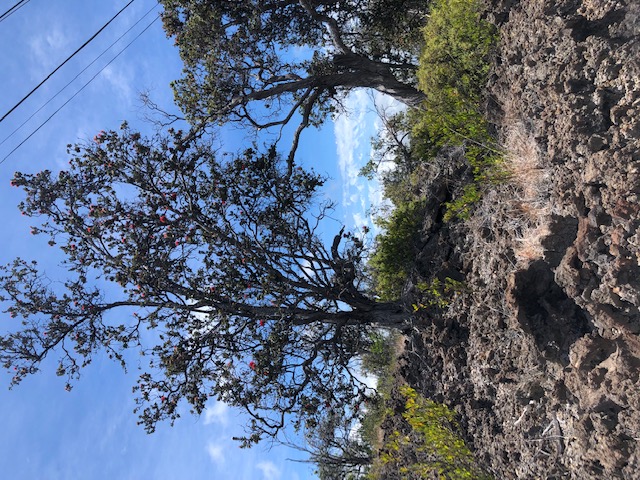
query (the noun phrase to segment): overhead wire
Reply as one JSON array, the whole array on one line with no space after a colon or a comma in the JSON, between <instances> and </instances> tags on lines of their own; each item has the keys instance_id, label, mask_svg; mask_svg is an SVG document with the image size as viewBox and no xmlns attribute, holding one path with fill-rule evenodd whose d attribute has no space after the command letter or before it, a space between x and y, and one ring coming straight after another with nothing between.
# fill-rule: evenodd
<instances>
[{"instance_id":1,"label":"overhead wire","mask_svg":"<svg viewBox=\"0 0 640 480\"><path fill-rule=\"evenodd\" d=\"M9 157L25 143L58 113L63 108L80 93L101 73L127 49L159 19L158 15L139 33L105 65L94 75L72 96L58 108L45 120L22 141L5 156L0 162L0 164L4 163Z\"/></svg>"},{"instance_id":2,"label":"overhead wire","mask_svg":"<svg viewBox=\"0 0 640 480\"><path fill-rule=\"evenodd\" d=\"M36 91L53 75L93 40L110 24L127 8L136 0L131 0L121 9L105 24L93 35L57 67L43 80L35 87L15 105L0 118L0 123L5 120L7 116L11 114L16 109Z\"/></svg>"},{"instance_id":3,"label":"overhead wire","mask_svg":"<svg viewBox=\"0 0 640 480\"><path fill-rule=\"evenodd\" d=\"M0 15L0 23L11 16L12 14L16 12L30 1L31 0L21 0L15 4L6 11Z\"/></svg>"},{"instance_id":4,"label":"overhead wire","mask_svg":"<svg viewBox=\"0 0 640 480\"><path fill-rule=\"evenodd\" d=\"M156 4L150 9L129 28L104 50L91 62L85 67L72 79L67 83L54 95L42 105L25 120L0 142L0 146L6 142L16 134L20 130L36 115L55 99L86 71L110 50L124 37L147 17L151 13L155 10L158 5Z\"/></svg>"}]
</instances>

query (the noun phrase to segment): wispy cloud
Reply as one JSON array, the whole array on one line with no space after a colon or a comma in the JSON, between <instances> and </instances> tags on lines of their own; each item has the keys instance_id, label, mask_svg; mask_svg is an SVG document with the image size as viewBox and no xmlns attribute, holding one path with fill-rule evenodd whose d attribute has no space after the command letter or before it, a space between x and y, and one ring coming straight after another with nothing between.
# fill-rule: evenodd
<instances>
[{"instance_id":1,"label":"wispy cloud","mask_svg":"<svg viewBox=\"0 0 640 480\"><path fill-rule=\"evenodd\" d=\"M279 480L281 477L281 472L279 468L272 462L268 461L264 461L256 464L256 468L258 468L262 472L264 480Z\"/></svg>"},{"instance_id":2,"label":"wispy cloud","mask_svg":"<svg viewBox=\"0 0 640 480\"><path fill-rule=\"evenodd\" d=\"M352 202L351 188L359 182L359 171L363 163L363 154L361 150L363 141L368 142L365 117L371 106L370 98L365 90L358 90L351 93L345 100L346 112L336 117L334 121L334 130L338 159L338 165L343 185L343 206L349 206Z\"/></svg>"},{"instance_id":3,"label":"wispy cloud","mask_svg":"<svg viewBox=\"0 0 640 480\"><path fill-rule=\"evenodd\" d=\"M225 403L220 401L216 401L213 405L207 407L205 411L204 418L204 424L207 425L217 423L223 425L228 425L229 421L229 406Z\"/></svg>"},{"instance_id":4,"label":"wispy cloud","mask_svg":"<svg viewBox=\"0 0 640 480\"><path fill-rule=\"evenodd\" d=\"M41 32L37 35L32 37L28 42L34 62L34 73L39 76L55 67L63 57L69 46L71 41L70 37L59 24L53 24L49 26L47 31Z\"/></svg>"},{"instance_id":5,"label":"wispy cloud","mask_svg":"<svg viewBox=\"0 0 640 480\"><path fill-rule=\"evenodd\" d=\"M127 71L126 67L120 67L113 65L108 66L101 72L100 76L115 93L120 96L123 102L130 103L132 102L134 93L131 86L133 83L131 72Z\"/></svg>"},{"instance_id":6,"label":"wispy cloud","mask_svg":"<svg viewBox=\"0 0 640 480\"><path fill-rule=\"evenodd\" d=\"M221 465L225 463L224 447L222 445L213 443L214 442L209 442L206 447L207 454L208 454L212 462L218 465Z\"/></svg>"}]
</instances>

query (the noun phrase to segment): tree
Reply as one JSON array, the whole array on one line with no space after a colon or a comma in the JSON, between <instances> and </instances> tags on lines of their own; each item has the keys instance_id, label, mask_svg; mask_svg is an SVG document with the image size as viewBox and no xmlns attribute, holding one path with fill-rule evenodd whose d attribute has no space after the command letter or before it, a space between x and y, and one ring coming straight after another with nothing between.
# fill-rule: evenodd
<instances>
[{"instance_id":1,"label":"tree","mask_svg":"<svg viewBox=\"0 0 640 480\"><path fill-rule=\"evenodd\" d=\"M312 426L325 410L340 411L349 417L348 403L367 394L366 386L354 375L352 359L368 347L367 331L374 326L397 327L407 320L407 313L398 304L378 303L365 295L361 269L364 246L361 239L341 229L327 245L318 229L332 206L316 198L324 179L316 173L298 168L290 175L273 147L263 154L251 148L238 155L218 155L206 142L170 129L167 135L146 139L124 125L121 132L101 132L92 144L70 146L70 168L55 175L47 170L34 174L17 173L11 183L26 190L26 198L19 207L26 216L45 217L42 225L32 227L32 234L49 236L49 244L61 246L69 279L56 283L40 271L37 264L19 259L1 269L0 282L2 298L11 317L22 317L22 327L0 338L0 361L13 375L12 385L37 371L45 357L59 355L58 373L72 382L100 349L125 365L125 351L137 348L149 361L149 370L141 375L135 388L141 424L151 433L159 420L178 418L178 401L185 400L200 414L210 396L245 409L252 418L245 446L278 433L293 416L296 427Z\"/></svg>"},{"instance_id":2,"label":"tree","mask_svg":"<svg viewBox=\"0 0 640 480\"><path fill-rule=\"evenodd\" d=\"M307 445L301 449L309 454L308 462L318 466L316 473L320 480L337 480L365 478L366 473L373 462L374 454L372 447L365 441L361 437L358 430L361 416L348 420L335 411L328 411L326 415L318 419L318 425L306 433ZM359 410L359 403L355 403L354 407ZM292 443L293 448L300 447Z\"/></svg>"},{"instance_id":3,"label":"tree","mask_svg":"<svg viewBox=\"0 0 640 480\"><path fill-rule=\"evenodd\" d=\"M425 18L429 2L409 0L209 0L196 2L185 0L162 0L164 27L168 35L174 37L185 65L183 78L173 83L176 99L190 121L195 124L238 122L256 129L282 128L293 120L299 122L294 134L288 158L290 173L301 133L307 126L320 124L332 110L341 94L358 87L371 88L387 94L411 106L419 105L425 95L415 88L419 39L414 38Z\"/></svg>"}]
</instances>

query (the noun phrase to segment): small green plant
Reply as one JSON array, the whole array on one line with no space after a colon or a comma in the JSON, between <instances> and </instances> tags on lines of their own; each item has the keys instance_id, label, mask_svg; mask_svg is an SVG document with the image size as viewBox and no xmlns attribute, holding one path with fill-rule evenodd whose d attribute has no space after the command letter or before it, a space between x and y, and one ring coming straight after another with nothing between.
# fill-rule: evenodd
<instances>
[{"instance_id":1,"label":"small green plant","mask_svg":"<svg viewBox=\"0 0 640 480\"><path fill-rule=\"evenodd\" d=\"M421 282L417 284L417 290L421 293L422 297L418 303L412 305L415 312L422 309L426 309L431 307L444 308L450 304L452 296L464 290L464 284L449 277L446 277L443 283L439 278L435 278L430 282Z\"/></svg>"},{"instance_id":2,"label":"small green plant","mask_svg":"<svg viewBox=\"0 0 640 480\"><path fill-rule=\"evenodd\" d=\"M463 189L462 194L452 201L445 204L446 209L443 219L447 222L455 219L468 220L471 215L473 207L482 197L481 191L478 183L474 182L467 185Z\"/></svg>"}]
</instances>

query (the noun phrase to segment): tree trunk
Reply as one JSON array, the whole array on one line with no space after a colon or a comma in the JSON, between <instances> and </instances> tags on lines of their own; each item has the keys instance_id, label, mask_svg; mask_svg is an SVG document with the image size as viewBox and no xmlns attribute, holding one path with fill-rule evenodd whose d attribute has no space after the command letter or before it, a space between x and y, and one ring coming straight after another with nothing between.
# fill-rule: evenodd
<instances>
[{"instance_id":1,"label":"tree trunk","mask_svg":"<svg viewBox=\"0 0 640 480\"><path fill-rule=\"evenodd\" d=\"M294 78L290 81L279 83L233 98L229 104L228 111L232 110L240 105L245 105L253 101L260 101L272 98L276 98L284 94L301 92L307 89L331 90L361 88L371 88L386 94L411 107L418 107L425 98L425 94L410 84L401 82L392 71L394 67L388 64L373 61L365 57L354 54L341 54L334 57L334 65L339 68L337 72L324 75L314 75L304 78ZM413 69L410 65L400 67L396 66L396 69L404 68L408 70Z\"/></svg>"},{"instance_id":2,"label":"tree trunk","mask_svg":"<svg viewBox=\"0 0 640 480\"><path fill-rule=\"evenodd\" d=\"M369 325L387 328L392 328L403 329L407 324L411 316L409 312L404 309L402 305L390 302L382 303L377 303L373 302L365 308L357 308L351 311L342 311L333 313L318 311L291 310L294 325L304 325L318 322L348 325Z\"/></svg>"},{"instance_id":3,"label":"tree trunk","mask_svg":"<svg viewBox=\"0 0 640 480\"><path fill-rule=\"evenodd\" d=\"M393 66L382 62L377 62L363 56L354 54L340 54L334 56L334 63L339 69L346 70L340 73L343 78L342 86L350 87L369 87L386 94L411 107L418 107L425 98L425 94L412 85L401 82L392 71ZM407 65L395 69L413 70L415 67Z\"/></svg>"}]
</instances>

